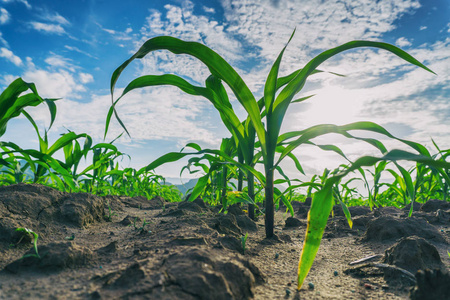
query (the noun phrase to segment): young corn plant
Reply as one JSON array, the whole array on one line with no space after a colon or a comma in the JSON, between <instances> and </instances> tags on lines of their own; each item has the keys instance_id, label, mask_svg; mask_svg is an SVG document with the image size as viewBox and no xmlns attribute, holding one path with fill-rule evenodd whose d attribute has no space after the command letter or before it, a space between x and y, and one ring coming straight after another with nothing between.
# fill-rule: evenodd
<instances>
[{"instance_id":1,"label":"young corn plant","mask_svg":"<svg viewBox=\"0 0 450 300\"><path fill-rule=\"evenodd\" d=\"M56 116L56 106L54 102L57 99L44 99L40 97L34 84L25 82L21 78L17 78L1 93L0 98L0 137L5 133L8 121L22 114L30 120L32 120L31 116L24 110L27 107L33 107L45 102L48 105L51 116L50 128ZM30 89L31 93L20 95Z\"/></svg>"},{"instance_id":2,"label":"young corn plant","mask_svg":"<svg viewBox=\"0 0 450 300\"><path fill-rule=\"evenodd\" d=\"M117 102L128 92L136 88L159 85L174 85L189 94L203 96L210 100L218 110L224 123L238 142L247 146L255 146L251 142L253 130L260 146L265 175L261 182L265 189L265 223L266 237L271 238L274 234L274 172L284 158L301 145L310 143L312 139L331 133L336 133L348 138L360 140L370 144L386 154L380 158L372 157L364 157L352 163L348 169L327 179L320 190L315 193L308 219L308 228L299 265L298 288L300 288L311 266L319 246L333 202L333 187L342 177L360 167L372 165L380 161L389 160L395 161L404 159L423 162L429 164L437 164L430 156L426 148L418 144L396 138L379 125L369 122L358 122L340 126L327 124L314 126L303 130L280 135L280 130L290 104L308 99L310 97L294 98L302 89L308 77L318 72L317 68L326 60L344 51L356 48L369 47L384 49L415 65L433 73L433 72L406 52L392 45L386 43L366 41L353 41L325 51L314 58L302 68L285 77L278 77L280 65L287 44L282 50L272 67L265 83L263 97L259 102L236 71L218 54L203 44L183 41L169 36L159 36L146 41L139 50L114 71L111 80L112 105L107 117L106 128L108 128L113 112L121 125L125 128L115 109ZM117 100L114 100L114 91L117 80L125 68L135 59L139 59L156 50L168 50L175 54L185 54L195 57L207 66L212 75L206 81L206 87L193 86L178 76L168 74L159 76L149 75L140 77L132 81ZM403 151L388 152L383 144L378 140L353 136L348 131L359 130L378 133L398 140L410 146L422 155L418 155ZM239 102L249 114L247 120L241 123L236 117L225 93L222 82L227 84ZM255 161L252 156L252 160L244 159L246 166L242 169L253 174ZM286 145L276 160L277 147L281 144ZM442 169L448 165L444 163L435 165ZM250 122L252 126L241 126ZM209 80L213 79L214 86ZM238 163L230 158L231 162Z\"/></svg>"},{"instance_id":3,"label":"young corn plant","mask_svg":"<svg viewBox=\"0 0 450 300\"><path fill-rule=\"evenodd\" d=\"M21 241L24 236L27 236L31 238L33 244L33 248L35 252L36 253L31 254L27 254L22 257L22 259L28 257L35 257L39 259L41 258L38 252L37 242L39 237L37 233L27 228L21 227L17 228L16 231L23 233L23 236L21 237Z\"/></svg>"}]
</instances>

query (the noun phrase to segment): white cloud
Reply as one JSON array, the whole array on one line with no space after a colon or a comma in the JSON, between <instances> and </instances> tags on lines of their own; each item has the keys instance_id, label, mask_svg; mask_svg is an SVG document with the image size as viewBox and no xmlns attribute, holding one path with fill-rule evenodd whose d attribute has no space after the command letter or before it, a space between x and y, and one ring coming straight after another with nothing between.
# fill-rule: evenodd
<instances>
[{"instance_id":1,"label":"white cloud","mask_svg":"<svg viewBox=\"0 0 450 300\"><path fill-rule=\"evenodd\" d=\"M53 72L40 69L34 70L27 70L22 76L25 81L34 82L39 92L42 97L51 98L65 98L69 97L73 98L77 98L77 92L84 92L85 88L81 84L77 83L75 79L72 74L65 70L61 70L58 72Z\"/></svg>"},{"instance_id":2,"label":"white cloud","mask_svg":"<svg viewBox=\"0 0 450 300\"><path fill-rule=\"evenodd\" d=\"M99 59L88 52L82 50L78 48L73 46L65 45L64 47L69 50L72 51L74 51L85 55L92 58L97 59Z\"/></svg>"},{"instance_id":3,"label":"white cloud","mask_svg":"<svg viewBox=\"0 0 450 300\"><path fill-rule=\"evenodd\" d=\"M415 10L421 6L417 0L398 1L394 0L378 1L359 0L355 1L322 1L318 0L304 1L300 6L297 1L278 1L275 7L270 0L260 1L249 1L223 0L226 20L231 24L227 31L242 36L258 53L261 58L273 61L288 39L294 28L297 28L297 34L292 41L286 54L286 63L298 62L300 55L310 55L310 53L319 49L326 49L346 42L353 39L376 39L395 28L394 21L404 14Z\"/></svg>"},{"instance_id":4,"label":"white cloud","mask_svg":"<svg viewBox=\"0 0 450 300\"><path fill-rule=\"evenodd\" d=\"M397 136L415 141L429 146L431 135L444 150L450 147L450 140L448 139L450 110L446 87L450 86L450 59L447 54L450 50L450 39L444 42L438 42L432 45L409 51L420 61L427 60L426 65L440 75L434 75L414 66L406 68L401 66L407 64L386 51L375 52L367 51L346 54L341 61L335 62L338 66L333 70L339 72L343 69L348 78L342 78L329 75L316 76L324 81L318 89L310 89L307 94L318 94L304 103L291 106L287 116L284 131L296 130L322 123L343 124L358 121L368 120L386 126ZM360 154L367 150L357 148ZM395 70L407 71L399 74ZM367 75L367 80L363 79Z\"/></svg>"},{"instance_id":5,"label":"white cloud","mask_svg":"<svg viewBox=\"0 0 450 300\"><path fill-rule=\"evenodd\" d=\"M185 0L181 6L171 5L168 4L164 6L165 12L165 19L158 10L150 10L150 16L146 18L146 23L141 29L141 38L136 45L139 46L146 40L153 37L161 35L168 35L188 41L193 41L202 43L216 51L228 61L234 62L243 61L241 43L235 37L226 31L224 25L203 15L194 15L194 6L192 2Z\"/></svg>"},{"instance_id":6,"label":"white cloud","mask_svg":"<svg viewBox=\"0 0 450 300\"><path fill-rule=\"evenodd\" d=\"M40 31L51 34L56 34L60 35L65 33L65 31L64 29L61 25L57 24L50 24L38 22L37 22L34 21L29 23L32 28L38 31Z\"/></svg>"},{"instance_id":7,"label":"white cloud","mask_svg":"<svg viewBox=\"0 0 450 300\"><path fill-rule=\"evenodd\" d=\"M48 21L57 23L63 25L70 25L70 22L65 18L58 13L56 12L53 13L45 12L43 16L42 14L42 18Z\"/></svg>"},{"instance_id":8,"label":"white cloud","mask_svg":"<svg viewBox=\"0 0 450 300\"><path fill-rule=\"evenodd\" d=\"M425 26L420 26L419 30L421 31L424 30L425 30L429 27Z\"/></svg>"},{"instance_id":9,"label":"white cloud","mask_svg":"<svg viewBox=\"0 0 450 300\"><path fill-rule=\"evenodd\" d=\"M31 9L32 7L28 2L27 0L2 0L2 2L7 3L17 2L22 3L28 8L26 9Z\"/></svg>"},{"instance_id":10,"label":"white cloud","mask_svg":"<svg viewBox=\"0 0 450 300\"><path fill-rule=\"evenodd\" d=\"M403 37L401 37L396 40L395 45L397 45L399 47L408 47L412 45L412 43L407 39Z\"/></svg>"},{"instance_id":11,"label":"white cloud","mask_svg":"<svg viewBox=\"0 0 450 300\"><path fill-rule=\"evenodd\" d=\"M1 49L0 47L0 57L1 57L5 58L17 66L21 66L23 64L21 59L17 56L10 50L2 47Z\"/></svg>"},{"instance_id":12,"label":"white cloud","mask_svg":"<svg viewBox=\"0 0 450 300\"><path fill-rule=\"evenodd\" d=\"M207 13L215 13L215 9L210 7L204 6L202 6L203 10Z\"/></svg>"},{"instance_id":13,"label":"white cloud","mask_svg":"<svg viewBox=\"0 0 450 300\"><path fill-rule=\"evenodd\" d=\"M93 82L94 80L93 76L90 74L81 72L80 71L79 76L81 83L85 84L88 83Z\"/></svg>"},{"instance_id":14,"label":"white cloud","mask_svg":"<svg viewBox=\"0 0 450 300\"><path fill-rule=\"evenodd\" d=\"M0 24L5 24L10 21L10 16L9 12L5 9L4 8L0 8Z\"/></svg>"},{"instance_id":15,"label":"white cloud","mask_svg":"<svg viewBox=\"0 0 450 300\"><path fill-rule=\"evenodd\" d=\"M129 27L123 32L105 28L101 25L102 24L96 23L102 30L110 34L113 38L114 39L118 41L128 41L132 40L132 28Z\"/></svg>"},{"instance_id":16,"label":"white cloud","mask_svg":"<svg viewBox=\"0 0 450 300\"><path fill-rule=\"evenodd\" d=\"M3 38L2 33L1 31L0 33L0 44L1 42L4 46L9 47L9 45L7 41Z\"/></svg>"},{"instance_id":17,"label":"white cloud","mask_svg":"<svg viewBox=\"0 0 450 300\"><path fill-rule=\"evenodd\" d=\"M53 56L50 56L47 58L45 60L46 63L53 67L62 68L68 69L73 72L75 71L75 67L72 63L71 60L56 54L52 53L50 54Z\"/></svg>"},{"instance_id":18,"label":"white cloud","mask_svg":"<svg viewBox=\"0 0 450 300\"><path fill-rule=\"evenodd\" d=\"M159 140L177 140L180 147L190 141L196 141L209 146L217 144L220 140L220 136L216 131L223 131L224 127L219 123L217 123L217 114L211 104L203 98L187 95L176 88L170 87L154 87L149 89L132 92L125 96L117 106L117 110L121 119L127 127L133 139L138 141ZM123 130L116 124L111 131L111 136L116 136ZM115 95L120 95L118 90Z\"/></svg>"}]
</instances>

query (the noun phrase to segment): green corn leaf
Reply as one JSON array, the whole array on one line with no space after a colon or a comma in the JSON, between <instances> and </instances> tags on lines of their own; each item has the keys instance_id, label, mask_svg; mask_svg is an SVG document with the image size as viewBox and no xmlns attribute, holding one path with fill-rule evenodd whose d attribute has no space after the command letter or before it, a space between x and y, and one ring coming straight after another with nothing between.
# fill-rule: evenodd
<instances>
[{"instance_id":1,"label":"green corn leaf","mask_svg":"<svg viewBox=\"0 0 450 300\"><path fill-rule=\"evenodd\" d=\"M45 101L48 105L51 116L50 128L56 116L56 107L53 102L58 99L42 99L39 95L34 84L25 82L20 78L16 78L0 95L0 137L6 132L6 126L9 120L18 116L23 113L25 108L37 106ZM24 91L31 90L31 93L20 96Z\"/></svg>"},{"instance_id":2,"label":"green corn leaf","mask_svg":"<svg viewBox=\"0 0 450 300\"><path fill-rule=\"evenodd\" d=\"M111 95L113 96L114 89L117 81L123 70L135 59L139 59L144 57L150 52L158 50L168 50L175 54L187 54L197 58L207 66L212 74L226 83L231 89L238 100L246 110L255 127L256 133L265 146L265 139L264 128L261 120L260 111L256 101L253 95L245 83L235 70L218 54L206 46L202 44L194 42L187 42L168 36L159 36L146 41L136 53L115 70L111 78ZM114 111L114 104L112 108Z\"/></svg>"},{"instance_id":3,"label":"green corn leaf","mask_svg":"<svg viewBox=\"0 0 450 300\"><path fill-rule=\"evenodd\" d=\"M352 217L351 219L351 214L347 206L342 200L340 197L336 197L338 200L343 210L344 214L346 218L350 228L352 228L353 224Z\"/></svg>"},{"instance_id":4,"label":"green corn leaf","mask_svg":"<svg viewBox=\"0 0 450 300\"><path fill-rule=\"evenodd\" d=\"M327 223L328 217L332 208L332 188L337 179L338 178L327 180L321 190L315 193L313 199L307 220L307 231L299 262L298 273L298 289L299 291L313 263L318 250Z\"/></svg>"},{"instance_id":5,"label":"green corn leaf","mask_svg":"<svg viewBox=\"0 0 450 300\"><path fill-rule=\"evenodd\" d=\"M316 95L314 94L312 95L307 96L294 100L292 100L291 103L299 103L304 101Z\"/></svg>"},{"instance_id":6,"label":"green corn leaf","mask_svg":"<svg viewBox=\"0 0 450 300\"><path fill-rule=\"evenodd\" d=\"M360 158L353 163L345 170L333 176L326 179L321 189L317 192L314 195L310 210L308 214L308 222L305 240L303 246L303 248L299 262L298 277L298 289L300 289L311 267L318 250L328 218L332 208L333 192L333 186L346 175L362 167L372 166L381 161L392 161L405 160L419 162L431 167L442 169L450 169L450 163L442 161L434 160L430 157L416 154L401 150L392 150L381 157L365 156Z\"/></svg>"},{"instance_id":7,"label":"green corn leaf","mask_svg":"<svg viewBox=\"0 0 450 300\"><path fill-rule=\"evenodd\" d=\"M343 135L345 137L360 140L368 143L379 149L381 153L387 152L386 148L380 141L373 139L356 137L347 132L353 130L360 130L372 132L384 135L402 142L416 150L421 154L430 157L429 151L424 146L417 143L395 137L381 126L372 122L356 122L340 126L328 124L324 124L313 126L305 130L292 132L281 135L278 139L278 144L290 139L300 136L296 140L289 142L284 151L280 156L276 165L278 165L285 156L299 146L308 142L312 139L329 133L335 133Z\"/></svg>"},{"instance_id":8,"label":"green corn leaf","mask_svg":"<svg viewBox=\"0 0 450 300\"><path fill-rule=\"evenodd\" d=\"M207 174L199 178L189 198L189 201L194 201L203 191L208 183L208 182L210 175L211 174Z\"/></svg>"},{"instance_id":9,"label":"green corn leaf","mask_svg":"<svg viewBox=\"0 0 450 300\"><path fill-rule=\"evenodd\" d=\"M289 40L282 50L278 56L271 69L265 83L264 90L264 99L266 114L269 115L272 111L272 107L275 96L277 89L277 83L279 67L281 62L282 57L288 45L292 39L296 31L294 30Z\"/></svg>"},{"instance_id":10,"label":"green corn leaf","mask_svg":"<svg viewBox=\"0 0 450 300\"><path fill-rule=\"evenodd\" d=\"M366 41L353 41L323 52L311 60L289 83L280 93L277 97L275 101L273 110L274 118L281 120L283 119L287 109L293 98L303 87L309 75L322 63L328 59L341 52L355 48L366 47L373 47L389 51L410 63L422 68L434 74L436 74L413 57L401 49L390 44L378 42Z\"/></svg>"},{"instance_id":11,"label":"green corn leaf","mask_svg":"<svg viewBox=\"0 0 450 300\"><path fill-rule=\"evenodd\" d=\"M414 203L415 199L415 190L412 178L410 173L405 169L396 163L395 163L397 167L400 171L402 175L404 184L405 184L407 194L411 202L411 206L408 217L411 217L413 210Z\"/></svg>"}]
</instances>

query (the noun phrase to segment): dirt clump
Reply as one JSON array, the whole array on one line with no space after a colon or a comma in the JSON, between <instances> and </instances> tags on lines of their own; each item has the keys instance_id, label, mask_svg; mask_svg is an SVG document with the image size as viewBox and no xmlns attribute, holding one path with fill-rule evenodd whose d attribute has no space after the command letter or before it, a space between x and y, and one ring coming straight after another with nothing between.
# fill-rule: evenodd
<instances>
[{"instance_id":1,"label":"dirt clump","mask_svg":"<svg viewBox=\"0 0 450 300\"><path fill-rule=\"evenodd\" d=\"M414 235L428 240L435 243L443 243L447 244L447 241L436 228L423 219L414 217L401 219L390 216L382 216L368 222L368 227L363 239L364 242L374 241L379 242L395 241L403 237L413 236Z\"/></svg>"},{"instance_id":2,"label":"dirt clump","mask_svg":"<svg viewBox=\"0 0 450 300\"><path fill-rule=\"evenodd\" d=\"M6 266L5 269L13 273L17 273L27 271L31 269L44 272L53 271L57 271L66 268L72 268L86 265L94 260L95 256L93 252L85 246L81 246L71 241L68 242L52 243L39 247L39 257L35 256L35 250L32 249L25 253L23 257L16 260Z\"/></svg>"},{"instance_id":3,"label":"dirt clump","mask_svg":"<svg viewBox=\"0 0 450 300\"><path fill-rule=\"evenodd\" d=\"M383 262L389 264L402 268L414 274L420 269L424 270L425 269L441 268L446 269L442 262L439 254L435 246L434 246L424 239L416 236L410 236L402 239L386 250Z\"/></svg>"},{"instance_id":4,"label":"dirt clump","mask_svg":"<svg viewBox=\"0 0 450 300\"><path fill-rule=\"evenodd\" d=\"M427 223L425 217L440 215L444 222L447 209L439 208L435 211L415 211L412 218L398 217L398 211L383 210L377 219L367 207L349 208L353 221L353 229L337 206L335 216L330 216L327 227L314 263L302 289L296 293L296 278L298 262L302 249L311 199L293 204L296 214L291 217L284 207L275 213L275 236L266 240L263 215L257 215L257 221L249 219L240 205L230 206L227 213L220 206L212 207L198 199L192 202L170 203L159 197L148 200L144 197L98 196L83 193L75 194L61 192L39 185L16 185L0 188L0 299L49 299L61 296L70 299L292 299L408 299L411 283L393 285L382 276L384 271L363 272L356 276L345 273L349 263L368 256L380 256L402 238L412 235L418 236L434 246L442 259L442 265L448 268L450 261L447 257L449 223ZM423 259L424 265L417 265L414 269L433 266L427 259L430 249L420 246L389 252L387 266L393 268L402 261ZM417 285L418 295L428 293L430 278L437 278L443 284L447 275L426 274ZM31 237L14 230L19 227L26 227L38 234L37 247L40 258L29 256L35 253ZM417 249L415 258L404 258L401 253ZM289 227L290 222L300 226Z\"/></svg>"},{"instance_id":5,"label":"dirt clump","mask_svg":"<svg viewBox=\"0 0 450 300\"><path fill-rule=\"evenodd\" d=\"M450 276L449 272L441 269L427 269L425 270L420 270L415 274L416 280L416 286L411 290L410 295L410 300L434 300L439 299L446 300L450 300Z\"/></svg>"}]
</instances>

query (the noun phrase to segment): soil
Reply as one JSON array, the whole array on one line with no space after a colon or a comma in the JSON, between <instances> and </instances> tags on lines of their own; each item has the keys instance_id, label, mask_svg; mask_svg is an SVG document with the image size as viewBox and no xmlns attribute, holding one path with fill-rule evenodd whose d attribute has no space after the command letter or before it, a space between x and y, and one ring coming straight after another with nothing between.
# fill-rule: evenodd
<instances>
[{"instance_id":1,"label":"soil","mask_svg":"<svg viewBox=\"0 0 450 300\"><path fill-rule=\"evenodd\" d=\"M151 200L141 197L96 196L83 193L64 193L41 185L13 185L0 188L0 299L275 299L450 299L450 260L447 254L450 230L450 204L433 199L422 206L415 204L412 218L407 216L410 209L382 208L371 211L366 207L350 207L354 228L349 227L340 207L335 207L313 266L301 290L296 290L297 267L307 223L308 202L293 204L296 213L293 218L282 209L275 213L275 238L265 239L263 216L256 222L249 219L238 205L230 207L227 214L220 213L220 208L208 206L198 199L192 202L169 203L158 197ZM14 230L19 227L26 227L40 235L37 242L39 258L35 256L31 236ZM248 234L244 250L242 246L242 236Z\"/></svg>"}]
</instances>

